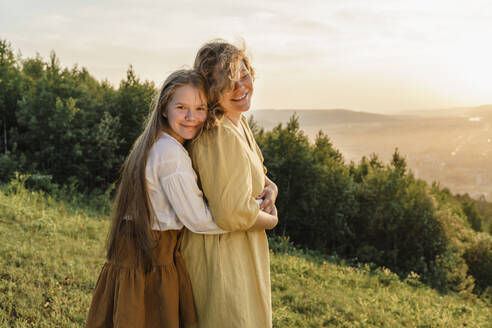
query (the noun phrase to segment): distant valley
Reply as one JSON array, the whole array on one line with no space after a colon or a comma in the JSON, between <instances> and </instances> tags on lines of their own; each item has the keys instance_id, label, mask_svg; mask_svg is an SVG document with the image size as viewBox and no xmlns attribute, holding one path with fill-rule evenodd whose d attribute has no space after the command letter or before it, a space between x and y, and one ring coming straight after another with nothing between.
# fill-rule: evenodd
<instances>
[{"instance_id":1,"label":"distant valley","mask_svg":"<svg viewBox=\"0 0 492 328\"><path fill-rule=\"evenodd\" d=\"M319 129L328 135L335 147L342 152L347 162L352 161L358 162L362 157L375 153L387 163L396 147L406 157L409 167L417 176L429 182L438 181L443 185L448 187L455 193L467 193L476 198L482 195L488 200L492 202L492 105L473 107L404 112L396 115L386 115L342 109L322 110L257 110L250 113L261 126L268 130L281 123L286 123L294 113L298 116L301 129L313 140Z\"/></svg>"}]
</instances>

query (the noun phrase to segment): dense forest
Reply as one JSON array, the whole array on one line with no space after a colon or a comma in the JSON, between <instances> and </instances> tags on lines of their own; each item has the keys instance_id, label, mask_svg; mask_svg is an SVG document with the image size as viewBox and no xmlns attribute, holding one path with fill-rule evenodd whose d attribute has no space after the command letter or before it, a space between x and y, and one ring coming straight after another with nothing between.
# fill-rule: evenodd
<instances>
[{"instance_id":1,"label":"dense forest","mask_svg":"<svg viewBox=\"0 0 492 328\"><path fill-rule=\"evenodd\" d=\"M295 115L289 123L265 132L253 118L250 123L265 157L268 174L279 186L278 205L280 224L270 233L288 238L296 245L357 261L386 267L404 278L416 274L422 281L442 291L474 292L489 298L492 294L492 205L483 199L475 200L466 195L455 195L437 182L430 184L416 178L396 149L391 163L384 163L375 155L355 162L346 163L341 153L321 131L312 144L302 130ZM110 199L120 167L132 144L141 131L156 87L153 83L139 79L131 66L117 88L106 81L98 81L84 68L76 66L70 69L62 67L54 51L46 62L39 54L34 59L15 55L10 42L0 39L0 182L7 183L17 175L23 174L27 186L53 194L89 195L86 199Z\"/></svg>"}]
</instances>

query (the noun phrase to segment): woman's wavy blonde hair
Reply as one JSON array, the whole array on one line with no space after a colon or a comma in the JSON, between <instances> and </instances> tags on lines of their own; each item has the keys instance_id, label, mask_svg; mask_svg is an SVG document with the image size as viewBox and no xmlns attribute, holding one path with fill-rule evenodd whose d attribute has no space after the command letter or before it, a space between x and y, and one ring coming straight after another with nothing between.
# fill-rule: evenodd
<instances>
[{"instance_id":1,"label":"woman's wavy blonde hair","mask_svg":"<svg viewBox=\"0 0 492 328\"><path fill-rule=\"evenodd\" d=\"M208 86L207 98L208 108L208 115L204 128L208 129L216 125L218 120L224 115L224 111L220 108L219 103L220 98L223 92L234 88L234 83L240 79L241 69L241 64L244 63L254 81L255 72L250 60L246 53L246 47L243 40L240 48L222 39L215 39L206 43L201 47L196 55L193 68L203 76L207 82Z\"/></svg>"}]
</instances>

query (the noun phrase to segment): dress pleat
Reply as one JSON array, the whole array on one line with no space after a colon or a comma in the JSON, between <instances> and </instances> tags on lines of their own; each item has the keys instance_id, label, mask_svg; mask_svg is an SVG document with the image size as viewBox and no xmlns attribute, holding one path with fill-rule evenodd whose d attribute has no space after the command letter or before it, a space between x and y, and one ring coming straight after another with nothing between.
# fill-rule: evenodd
<instances>
[{"instance_id":1,"label":"dress pleat","mask_svg":"<svg viewBox=\"0 0 492 328\"><path fill-rule=\"evenodd\" d=\"M176 328L193 326L196 322L196 317L190 279L183 260L178 250L182 236L182 231L178 230L158 231L158 245L154 251L154 262L151 270L146 273L142 267L137 265L136 254L133 244L128 238L122 237L118 243L116 260L105 263L102 269L95 288L86 324L87 328L111 327L152 328Z\"/></svg>"}]
</instances>

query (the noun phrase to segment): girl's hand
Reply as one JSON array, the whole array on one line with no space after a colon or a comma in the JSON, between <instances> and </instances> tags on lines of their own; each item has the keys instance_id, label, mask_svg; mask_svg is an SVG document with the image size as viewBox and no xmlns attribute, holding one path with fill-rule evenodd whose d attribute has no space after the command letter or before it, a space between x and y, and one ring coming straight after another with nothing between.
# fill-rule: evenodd
<instances>
[{"instance_id":1,"label":"girl's hand","mask_svg":"<svg viewBox=\"0 0 492 328\"><path fill-rule=\"evenodd\" d=\"M257 198L258 199L263 199L263 201L260 205L260 210L261 210L272 215L273 215L274 209L276 213L275 204L275 203L278 193L278 189L276 185L269 178L265 176L265 187L262 192Z\"/></svg>"}]
</instances>

